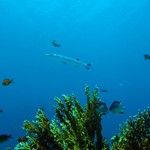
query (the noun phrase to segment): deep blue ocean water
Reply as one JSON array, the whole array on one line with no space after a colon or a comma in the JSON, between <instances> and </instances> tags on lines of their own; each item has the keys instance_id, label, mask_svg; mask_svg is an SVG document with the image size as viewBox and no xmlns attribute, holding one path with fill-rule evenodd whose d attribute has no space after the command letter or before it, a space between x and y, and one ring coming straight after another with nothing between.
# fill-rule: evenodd
<instances>
[{"instance_id":1,"label":"deep blue ocean water","mask_svg":"<svg viewBox=\"0 0 150 150\"><path fill-rule=\"evenodd\" d=\"M25 134L22 130L22 126L25 119L34 120L35 115L39 107L44 107L47 116L52 119L55 113L52 106L56 104L53 99L56 95L61 98L61 94L70 94L75 93L77 97L82 105L86 105L86 98L84 94L85 84L89 85L91 90L97 85L101 89L107 89L108 93L100 93L100 98L109 105L115 100L122 101L126 108L124 115L115 115L110 113L103 117L103 135L109 140L115 134L119 132L119 124L123 124L129 117L135 115L139 109L143 111L150 105L150 60L144 61L144 54L150 54L150 0L70 0L0 0L0 81L6 78L13 79L14 83L7 86L0 85L0 109L5 110L0 115L0 134L10 134L14 138L4 143L0 144L0 150L4 150L9 146L13 148L18 143L17 139ZM78 58L82 61L92 64L91 69L87 70L81 67L76 67L51 60L44 54L53 53L64 55L73 58ZM50 43L54 39L60 43L61 47L55 47Z\"/></svg>"}]
</instances>

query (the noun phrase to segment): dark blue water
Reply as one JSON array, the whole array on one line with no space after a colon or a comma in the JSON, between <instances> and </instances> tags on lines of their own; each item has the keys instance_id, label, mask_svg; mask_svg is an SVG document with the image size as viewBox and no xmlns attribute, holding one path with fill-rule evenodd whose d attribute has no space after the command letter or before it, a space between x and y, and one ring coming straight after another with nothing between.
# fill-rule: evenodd
<instances>
[{"instance_id":1,"label":"dark blue water","mask_svg":"<svg viewBox=\"0 0 150 150\"><path fill-rule=\"evenodd\" d=\"M38 108L44 106L46 115L51 119L54 117L54 111L52 107L55 103L53 99L56 96L61 97L62 94L68 94L75 93L83 106L86 104L86 98L84 94L84 90L85 84L88 84L92 90L97 84L99 89L104 88L109 91L106 93L100 93L100 98L109 106L113 100L120 100L126 107L124 115L114 115L110 113L103 118L103 135L109 140L113 135L119 131L118 125L124 123L129 116L133 116L137 113L138 109L143 110L150 106L150 60L145 61L143 55L150 54L150 1L148 0L118 0L65 0L28 0L24 1L18 0L0 0L0 81L6 78L13 79L14 83L7 86L0 86L0 108L4 110L0 115L0 134L12 134L12 139L0 145L0 149L4 150L9 146L14 147L17 143L17 138L26 134L21 130L24 119L33 120ZM50 60L45 54L47 53L56 53L73 58L78 58L82 61L92 64L91 70L87 70L81 67L80 68ZM54 47L50 42L54 39L62 45L58 48Z\"/></svg>"}]
</instances>

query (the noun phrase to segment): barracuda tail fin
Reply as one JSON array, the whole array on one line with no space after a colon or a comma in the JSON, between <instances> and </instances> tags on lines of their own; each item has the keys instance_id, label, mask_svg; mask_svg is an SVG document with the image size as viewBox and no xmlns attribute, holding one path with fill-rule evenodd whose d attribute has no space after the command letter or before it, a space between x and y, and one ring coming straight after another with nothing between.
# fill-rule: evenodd
<instances>
[{"instance_id":1,"label":"barracuda tail fin","mask_svg":"<svg viewBox=\"0 0 150 150\"><path fill-rule=\"evenodd\" d=\"M85 66L88 71L91 67L91 64L89 63L85 65Z\"/></svg>"}]
</instances>

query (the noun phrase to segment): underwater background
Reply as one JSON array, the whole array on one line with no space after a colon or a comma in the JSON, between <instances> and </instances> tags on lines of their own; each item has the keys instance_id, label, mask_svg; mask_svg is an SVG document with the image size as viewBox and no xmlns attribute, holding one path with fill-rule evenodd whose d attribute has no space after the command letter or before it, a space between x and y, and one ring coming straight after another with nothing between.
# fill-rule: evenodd
<instances>
[{"instance_id":1,"label":"underwater background","mask_svg":"<svg viewBox=\"0 0 150 150\"><path fill-rule=\"evenodd\" d=\"M11 134L13 138L4 143L0 143L0 150L5 150L7 146L14 148L18 141L16 140L26 134L22 129L24 119L31 120L35 120L35 116L38 108L43 108L46 115L52 120L55 114L53 107L55 104L54 97L57 96L61 98L62 94L70 94L75 93L77 97L82 105L86 105L86 97L84 93L85 84L89 85L91 90L97 85L101 89L108 89L107 93L100 92L100 98L109 106L115 100L121 101L126 107L124 114L116 115L110 113L103 117L103 136L109 140L115 134L119 132L119 124L123 124L129 117L137 114L138 110L143 110L150 106L150 60L144 60L144 54L150 54L150 0L98 0L43 0L0 0L0 79L1 83L5 78L13 79L13 83L8 86L0 85L0 107L4 112L0 113L0 134ZM77 58L84 62L91 63L91 69L89 70L82 67L76 67L51 60L45 55L47 53L54 53L66 56L72 58ZM59 47L54 47L51 43L52 39L57 41L62 45Z\"/></svg>"}]
</instances>

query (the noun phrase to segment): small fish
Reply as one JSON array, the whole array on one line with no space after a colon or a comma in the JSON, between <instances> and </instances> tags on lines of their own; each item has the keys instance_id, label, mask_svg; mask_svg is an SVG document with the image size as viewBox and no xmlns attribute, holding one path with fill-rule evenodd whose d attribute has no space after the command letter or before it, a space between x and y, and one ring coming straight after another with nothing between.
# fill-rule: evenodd
<instances>
[{"instance_id":1,"label":"small fish","mask_svg":"<svg viewBox=\"0 0 150 150\"><path fill-rule=\"evenodd\" d=\"M11 79L4 79L2 83L2 85L6 86L11 84L12 82L13 84L13 80Z\"/></svg>"},{"instance_id":2,"label":"small fish","mask_svg":"<svg viewBox=\"0 0 150 150\"><path fill-rule=\"evenodd\" d=\"M54 40L51 42L54 47L60 47L60 44L58 43Z\"/></svg>"},{"instance_id":3,"label":"small fish","mask_svg":"<svg viewBox=\"0 0 150 150\"><path fill-rule=\"evenodd\" d=\"M109 111L107 106L106 103L105 103L101 101L100 101L96 103L96 107L97 106L101 116L104 115L108 114Z\"/></svg>"},{"instance_id":4,"label":"small fish","mask_svg":"<svg viewBox=\"0 0 150 150\"><path fill-rule=\"evenodd\" d=\"M7 141L11 138L13 137L11 135L3 134L1 135L0 136L0 143L3 143Z\"/></svg>"},{"instance_id":5,"label":"small fish","mask_svg":"<svg viewBox=\"0 0 150 150\"><path fill-rule=\"evenodd\" d=\"M109 91L106 89L102 89L99 91L105 93Z\"/></svg>"},{"instance_id":6,"label":"small fish","mask_svg":"<svg viewBox=\"0 0 150 150\"><path fill-rule=\"evenodd\" d=\"M150 60L150 55L146 54L144 56L145 60Z\"/></svg>"},{"instance_id":7,"label":"small fish","mask_svg":"<svg viewBox=\"0 0 150 150\"><path fill-rule=\"evenodd\" d=\"M114 101L110 106L109 110L114 114L123 114L124 112L125 107L124 106L120 101Z\"/></svg>"},{"instance_id":8,"label":"small fish","mask_svg":"<svg viewBox=\"0 0 150 150\"><path fill-rule=\"evenodd\" d=\"M78 59L75 59L61 55L57 54L45 54L50 57L48 58L50 58L57 61L61 62L65 64L69 64L75 66L82 66L88 70L91 68L91 64L90 63L86 63L82 62Z\"/></svg>"},{"instance_id":9,"label":"small fish","mask_svg":"<svg viewBox=\"0 0 150 150\"><path fill-rule=\"evenodd\" d=\"M18 142L25 142L29 139L25 136L24 137L20 137L18 138Z\"/></svg>"},{"instance_id":10,"label":"small fish","mask_svg":"<svg viewBox=\"0 0 150 150\"><path fill-rule=\"evenodd\" d=\"M3 109L0 109L0 113L4 112L3 111Z\"/></svg>"}]
</instances>

